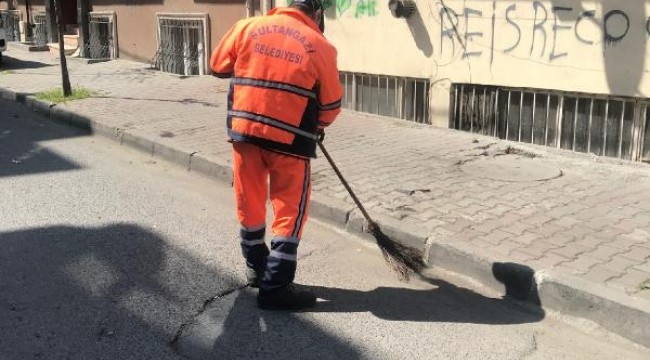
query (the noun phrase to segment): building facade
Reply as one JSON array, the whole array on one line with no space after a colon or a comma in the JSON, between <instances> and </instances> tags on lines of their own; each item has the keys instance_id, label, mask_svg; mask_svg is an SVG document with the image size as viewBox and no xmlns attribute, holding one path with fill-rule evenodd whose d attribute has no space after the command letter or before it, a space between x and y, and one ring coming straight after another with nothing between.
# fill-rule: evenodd
<instances>
[{"instance_id":1,"label":"building facade","mask_svg":"<svg viewBox=\"0 0 650 360\"><path fill-rule=\"evenodd\" d=\"M650 5L644 0L538 0L524 1L502 0L326 0L326 35L338 49L342 83L345 88L344 106L350 109L520 141L626 159L650 161L650 110L650 79L646 71L650 33ZM71 28L78 27L80 4L87 2L88 32L82 56L93 58L122 58L149 63L163 71L185 75L209 74L208 57L228 28L241 18L260 14L276 5L285 6L289 0L237 0L229 1L199 0L62 0L65 23ZM52 0L0 0L0 9L14 9L24 22L28 17L36 24L34 38L41 39Z\"/></svg>"},{"instance_id":2,"label":"building facade","mask_svg":"<svg viewBox=\"0 0 650 360\"><path fill-rule=\"evenodd\" d=\"M544 0L532 1L493 0L399 1L402 7L414 6L417 10L407 17L391 12L388 1L364 0L331 0L328 12L327 36L338 48L342 80L346 85L346 105L350 108L405 118L410 120L496 136L508 139L633 160L648 160L650 156L650 141L644 141L649 134L647 100L650 96L650 78L647 73L648 45L650 34L650 4L643 0L617 1Z\"/></svg>"},{"instance_id":3,"label":"building facade","mask_svg":"<svg viewBox=\"0 0 650 360\"><path fill-rule=\"evenodd\" d=\"M110 15L114 22L117 51L121 58L146 62L157 63L171 72L182 73L178 69L183 68L182 74L192 75L197 74L207 74L207 62L209 54L229 27L247 14L245 1L230 1L224 2L188 0L127 2L110 0L91 0L91 14L103 14ZM185 71L187 66L192 67L191 71ZM190 65L184 60L189 58Z\"/></svg>"},{"instance_id":4,"label":"building facade","mask_svg":"<svg viewBox=\"0 0 650 360\"><path fill-rule=\"evenodd\" d=\"M62 5L63 19L65 26L66 47L71 47L71 54L76 47L80 47L79 55L95 59L120 58L150 63L164 71L185 75L197 75L209 73L207 63L211 49L215 47L222 36L237 20L260 13L262 5L245 0L238 0L222 2L207 0L143 0L139 1L107 0L60 0ZM0 10L5 10L2 15L15 17L21 25L16 30L22 34L22 41L30 41L45 45L56 46L56 29L53 25L54 11L54 0L8 0L0 3ZM32 35L28 35L26 29L32 29ZM78 37L82 46L76 43ZM82 39L86 30L86 40Z\"/></svg>"}]
</instances>

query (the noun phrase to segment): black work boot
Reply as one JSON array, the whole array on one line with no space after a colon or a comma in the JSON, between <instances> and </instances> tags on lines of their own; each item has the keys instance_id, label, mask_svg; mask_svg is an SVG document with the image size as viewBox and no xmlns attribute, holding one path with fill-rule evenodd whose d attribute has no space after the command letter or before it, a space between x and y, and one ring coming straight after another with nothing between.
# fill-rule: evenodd
<instances>
[{"instance_id":1,"label":"black work boot","mask_svg":"<svg viewBox=\"0 0 650 360\"><path fill-rule=\"evenodd\" d=\"M259 288L261 280L262 280L264 274L264 270L258 271L255 270L247 266L246 271L246 275L247 283L250 287L255 288Z\"/></svg>"},{"instance_id":2,"label":"black work boot","mask_svg":"<svg viewBox=\"0 0 650 360\"><path fill-rule=\"evenodd\" d=\"M312 307L316 304L316 296L308 291L296 289L295 284L290 284L281 288L268 291L260 290L257 299L258 307L267 310L289 310L296 311Z\"/></svg>"}]
</instances>

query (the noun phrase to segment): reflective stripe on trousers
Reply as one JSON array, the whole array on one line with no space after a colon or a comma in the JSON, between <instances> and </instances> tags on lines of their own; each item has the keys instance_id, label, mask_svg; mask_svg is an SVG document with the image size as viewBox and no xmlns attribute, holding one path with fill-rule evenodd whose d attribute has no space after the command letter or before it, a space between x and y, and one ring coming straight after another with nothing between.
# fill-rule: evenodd
<instances>
[{"instance_id":1,"label":"reflective stripe on trousers","mask_svg":"<svg viewBox=\"0 0 650 360\"><path fill-rule=\"evenodd\" d=\"M282 237L274 237L271 242L271 251L267 259L266 271L259 288L266 291L282 287L293 282L295 275L297 260L297 250L299 243L298 239L289 239Z\"/></svg>"},{"instance_id":2,"label":"reflective stripe on trousers","mask_svg":"<svg viewBox=\"0 0 650 360\"><path fill-rule=\"evenodd\" d=\"M247 266L257 272L262 272L266 266L266 259L270 252L264 240L265 232L265 226L264 225L253 228L248 228L242 227L240 230L240 242L243 256L246 260Z\"/></svg>"}]
</instances>

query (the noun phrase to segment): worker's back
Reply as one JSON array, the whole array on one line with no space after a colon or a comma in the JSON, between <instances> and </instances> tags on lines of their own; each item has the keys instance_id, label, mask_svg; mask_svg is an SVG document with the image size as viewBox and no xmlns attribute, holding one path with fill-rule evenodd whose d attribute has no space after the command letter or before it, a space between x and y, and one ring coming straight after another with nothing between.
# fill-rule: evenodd
<instances>
[{"instance_id":1,"label":"worker's back","mask_svg":"<svg viewBox=\"0 0 650 360\"><path fill-rule=\"evenodd\" d=\"M234 140L252 142L262 146L297 155L309 157L315 154L315 135L323 105L340 99L341 93L336 64L336 51L320 32L315 23L301 11L293 8L278 8L271 11L269 15L242 20L226 35L212 57L210 65L217 75L233 76L230 110L230 135ZM327 88L335 88L331 94L320 92L322 84L328 84Z\"/></svg>"}]
</instances>

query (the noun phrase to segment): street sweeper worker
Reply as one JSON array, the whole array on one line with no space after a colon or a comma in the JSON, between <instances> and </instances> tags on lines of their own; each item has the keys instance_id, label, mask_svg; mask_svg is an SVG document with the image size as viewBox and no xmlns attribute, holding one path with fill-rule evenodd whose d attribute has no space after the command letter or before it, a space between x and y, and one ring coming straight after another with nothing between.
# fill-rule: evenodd
<instances>
[{"instance_id":1,"label":"street sweeper worker","mask_svg":"<svg viewBox=\"0 0 650 360\"><path fill-rule=\"evenodd\" d=\"M211 56L210 65L214 75L231 79L228 101L227 125L229 138L233 145L233 166L237 216L241 225L240 236L241 247L246 261L249 284L260 289L257 298L258 306L264 309L298 310L316 305L316 297L309 291L298 289L294 284L298 246L308 217L311 187L310 158L315 157L316 143L324 137L324 128L331 124L340 112L342 92L336 61L337 51L323 35L324 25L322 0L293 0L288 7L276 8L264 16L245 19L238 22L227 32ZM271 227L270 250L265 241L266 225L266 203L270 196L274 217Z\"/></svg>"}]
</instances>

